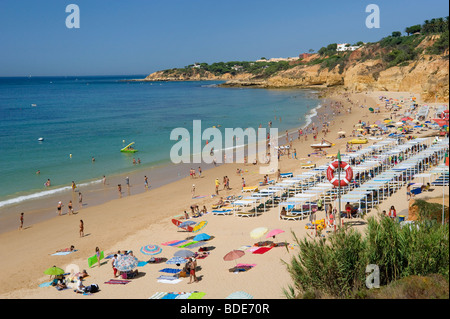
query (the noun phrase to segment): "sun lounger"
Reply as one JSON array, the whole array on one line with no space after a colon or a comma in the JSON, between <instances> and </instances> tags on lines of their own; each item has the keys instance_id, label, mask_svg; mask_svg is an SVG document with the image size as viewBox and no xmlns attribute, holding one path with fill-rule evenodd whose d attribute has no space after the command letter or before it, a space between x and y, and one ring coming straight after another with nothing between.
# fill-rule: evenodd
<instances>
[{"instance_id":1,"label":"sun lounger","mask_svg":"<svg viewBox=\"0 0 450 319\"><path fill-rule=\"evenodd\" d=\"M280 176L282 178L286 178L293 177L293 173L281 173Z\"/></svg>"},{"instance_id":2,"label":"sun lounger","mask_svg":"<svg viewBox=\"0 0 450 319\"><path fill-rule=\"evenodd\" d=\"M284 220L301 220L303 219L302 215L298 214L300 215L292 215L289 214L285 215L280 215L280 218Z\"/></svg>"},{"instance_id":3,"label":"sun lounger","mask_svg":"<svg viewBox=\"0 0 450 319\"><path fill-rule=\"evenodd\" d=\"M257 217L255 216L262 214L258 212L237 212L235 215L238 217Z\"/></svg>"},{"instance_id":4,"label":"sun lounger","mask_svg":"<svg viewBox=\"0 0 450 319\"><path fill-rule=\"evenodd\" d=\"M212 211L214 215L231 215L233 212L233 210L229 210L231 209L227 210L214 210Z\"/></svg>"},{"instance_id":5,"label":"sun lounger","mask_svg":"<svg viewBox=\"0 0 450 319\"><path fill-rule=\"evenodd\" d=\"M258 186L255 186L251 187L243 187L242 192L257 192L258 190Z\"/></svg>"}]
</instances>

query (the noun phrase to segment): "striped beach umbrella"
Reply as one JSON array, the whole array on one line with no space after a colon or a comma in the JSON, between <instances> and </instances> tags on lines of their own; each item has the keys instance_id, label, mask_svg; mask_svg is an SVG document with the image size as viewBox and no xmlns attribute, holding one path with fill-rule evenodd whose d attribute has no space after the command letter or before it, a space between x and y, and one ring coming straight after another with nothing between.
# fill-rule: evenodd
<instances>
[{"instance_id":1,"label":"striped beach umbrella","mask_svg":"<svg viewBox=\"0 0 450 319\"><path fill-rule=\"evenodd\" d=\"M139 262L137 258L133 256L129 255L123 255L125 256L121 256L116 262L116 269L122 272L127 272L132 270L137 267L137 266Z\"/></svg>"},{"instance_id":2,"label":"striped beach umbrella","mask_svg":"<svg viewBox=\"0 0 450 319\"><path fill-rule=\"evenodd\" d=\"M141 252L146 255L156 255L162 252L162 248L157 245L148 245L141 247Z\"/></svg>"}]
</instances>

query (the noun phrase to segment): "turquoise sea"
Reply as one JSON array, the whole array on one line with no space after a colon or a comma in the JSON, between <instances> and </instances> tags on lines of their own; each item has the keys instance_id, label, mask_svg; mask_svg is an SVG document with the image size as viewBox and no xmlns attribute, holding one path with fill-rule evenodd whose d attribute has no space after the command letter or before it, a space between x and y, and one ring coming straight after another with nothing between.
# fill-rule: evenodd
<instances>
[{"instance_id":1,"label":"turquoise sea","mask_svg":"<svg viewBox=\"0 0 450 319\"><path fill-rule=\"evenodd\" d=\"M214 126L225 128L267 127L270 120L282 135L287 130L308 124L319 102L311 90L274 90L247 88L230 88L216 87L221 82L131 82L122 80L141 78L145 75L132 76L0 78L0 208L64 189L70 188L72 180L78 184L99 182L103 175L121 174L137 168L132 163L133 158L140 159L142 167L150 167L169 162L170 149L177 141L170 141L170 133L174 128L182 127L192 130L192 120L202 120L202 130ZM140 152L133 154L120 153L120 149L132 141ZM50 189L43 186L47 179L52 180Z\"/></svg>"}]
</instances>

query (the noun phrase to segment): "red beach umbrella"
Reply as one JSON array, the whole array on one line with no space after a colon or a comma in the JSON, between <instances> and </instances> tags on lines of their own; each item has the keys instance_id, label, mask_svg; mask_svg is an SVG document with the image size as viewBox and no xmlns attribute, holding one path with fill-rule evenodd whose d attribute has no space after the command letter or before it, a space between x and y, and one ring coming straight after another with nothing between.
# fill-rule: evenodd
<instances>
[{"instance_id":1,"label":"red beach umbrella","mask_svg":"<svg viewBox=\"0 0 450 319\"><path fill-rule=\"evenodd\" d=\"M245 255L245 252L241 250L234 250L226 254L223 258L225 261L229 261L237 259Z\"/></svg>"}]
</instances>

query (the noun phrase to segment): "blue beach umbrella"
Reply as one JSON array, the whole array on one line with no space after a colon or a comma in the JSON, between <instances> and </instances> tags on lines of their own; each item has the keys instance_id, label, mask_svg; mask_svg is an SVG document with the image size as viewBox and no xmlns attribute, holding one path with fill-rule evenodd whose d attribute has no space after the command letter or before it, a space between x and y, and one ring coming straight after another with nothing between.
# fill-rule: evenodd
<instances>
[{"instance_id":1,"label":"blue beach umbrella","mask_svg":"<svg viewBox=\"0 0 450 319\"><path fill-rule=\"evenodd\" d=\"M175 258L176 257L180 257L187 258L194 256L195 254L194 252L187 250L180 250L174 253Z\"/></svg>"},{"instance_id":2,"label":"blue beach umbrella","mask_svg":"<svg viewBox=\"0 0 450 319\"><path fill-rule=\"evenodd\" d=\"M180 257L174 257L170 259L165 263L168 264L176 264L178 265L186 263L188 261L184 258Z\"/></svg>"},{"instance_id":3,"label":"blue beach umbrella","mask_svg":"<svg viewBox=\"0 0 450 319\"><path fill-rule=\"evenodd\" d=\"M212 237L211 236L205 233L201 233L203 234L196 235L193 239L195 241L203 241L208 240Z\"/></svg>"}]
</instances>

